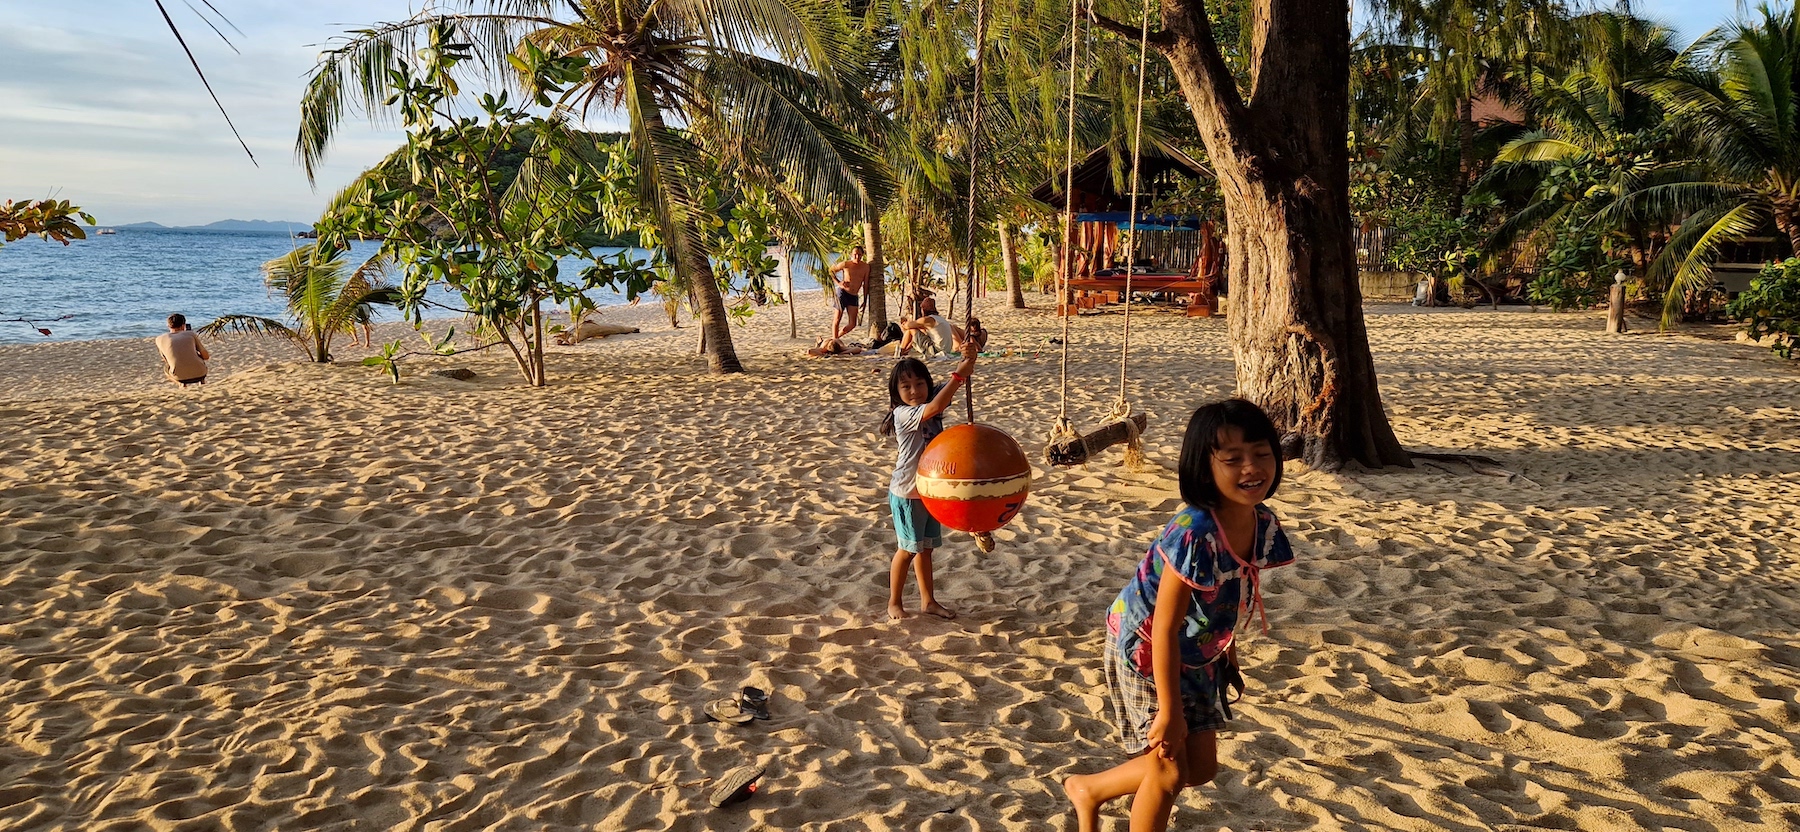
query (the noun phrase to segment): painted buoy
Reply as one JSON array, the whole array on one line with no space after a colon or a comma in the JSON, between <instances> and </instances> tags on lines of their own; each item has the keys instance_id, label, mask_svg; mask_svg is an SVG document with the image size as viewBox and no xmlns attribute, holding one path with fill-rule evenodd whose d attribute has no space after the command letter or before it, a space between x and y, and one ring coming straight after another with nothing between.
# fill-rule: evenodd
<instances>
[{"instance_id":1,"label":"painted buoy","mask_svg":"<svg viewBox=\"0 0 1800 832\"><path fill-rule=\"evenodd\" d=\"M927 510L942 524L952 529L980 534L1001 528L1017 514L1028 497L1032 471L1024 451L1010 435L994 427L978 424L962 424L947 429L929 443L920 457L915 486Z\"/></svg>"}]
</instances>

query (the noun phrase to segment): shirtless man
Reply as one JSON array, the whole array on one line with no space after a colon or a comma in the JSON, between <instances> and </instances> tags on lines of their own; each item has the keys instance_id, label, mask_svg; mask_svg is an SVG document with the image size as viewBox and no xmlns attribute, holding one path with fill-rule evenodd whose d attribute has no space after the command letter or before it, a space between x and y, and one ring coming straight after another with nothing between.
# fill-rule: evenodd
<instances>
[{"instance_id":1,"label":"shirtless man","mask_svg":"<svg viewBox=\"0 0 1800 832\"><path fill-rule=\"evenodd\" d=\"M189 327L184 316L178 313L170 316L167 320L170 331L157 336L154 340L165 364L165 375L171 380L185 386L204 383L207 373L206 361L210 359L210 354Z\"/></svg>"},{"instance_id":2,"label":"shirtless man","mask_svg":"<svg viewBox=\"0 0 1800 832\"><path fill-rule=\"evenodd\" d=\"M832 328L832 338L840 338L855 330L860 312L860 295L868 277L869 265L865 259L865 252L862 246L854 246L849 259L833 264L828 271L834 278L834 312ZM842 271L842 278L836 277Z\"/></svg>"}]
</instances>

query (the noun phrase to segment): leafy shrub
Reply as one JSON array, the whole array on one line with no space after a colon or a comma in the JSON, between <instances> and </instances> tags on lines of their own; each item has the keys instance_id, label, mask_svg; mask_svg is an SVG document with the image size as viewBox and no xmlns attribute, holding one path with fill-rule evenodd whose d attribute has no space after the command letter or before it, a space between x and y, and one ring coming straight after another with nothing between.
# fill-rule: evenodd
<instances>
[{"instance_id":1,"label":"leafy shrub","mask_svg":"<svg viewBox=\"0 0 1800 832\"><path fill-rule=\"evenodd\" d=\"M1747 334L1759 339L1775 335L1772 350L1786 358L1795 358L1795 348L1800 340L1800 258L1791 258L1782 262L1768 264L1752 282L1751 286L1729 305L1729 314L1745 322Z\"/></svg>"}]
</instances>

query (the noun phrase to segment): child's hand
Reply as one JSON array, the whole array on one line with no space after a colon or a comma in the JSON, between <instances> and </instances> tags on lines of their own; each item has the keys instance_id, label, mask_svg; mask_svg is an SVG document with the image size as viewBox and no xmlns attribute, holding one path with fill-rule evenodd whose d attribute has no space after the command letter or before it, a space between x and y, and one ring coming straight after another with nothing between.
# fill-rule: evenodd
<instances>
[{"instance_id":1,"label":"child's hand","mask_svg":"<svg viewBox=\"0 0 1800 832\"><path fill-rule=\"evenodd\" d=\"M1151 724L1148 734L1151 750L1166 759L1178 759L1177 755L1184 753L1188 733L1184 715L1179 712L1159 711Z\"/></svg>"}]
</instances>

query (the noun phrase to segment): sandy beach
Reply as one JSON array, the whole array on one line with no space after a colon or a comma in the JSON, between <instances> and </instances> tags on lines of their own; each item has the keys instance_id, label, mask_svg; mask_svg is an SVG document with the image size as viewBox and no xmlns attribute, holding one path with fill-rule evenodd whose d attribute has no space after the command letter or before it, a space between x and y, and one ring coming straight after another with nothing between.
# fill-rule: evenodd
<instances>
[{"instance_id":1,"label":"sandy beach","mask_svg":"<svg viewBox=\"0 0 1800 832\"><path fill-rule=\"evenodd\" d=\"M163 381L149 340L0 346L0 830L59 830L1073 830L1057 781L1118 762L1101 669L1103 611L1178 503L1173 474L1186 414L1235 387L1224 319L1134 315L1128 393L1150 420L1147 471L1120 470L1117 450L1081 469L1038 469L1030 503L987 556L958 536L937 557L939 594L961 617L886 620L890 446L873 433L886 401L883 360L801 358L831 313L809 296L792 341L786 308L767 309L734 333L747 375L710 376L691 325L671 330L660 308L613 309L598 317L644 331L552 351L549 388L529 389L499 352L416 360L397 386L340 345L341 365L307 365L284 343L241 337L215 341L212 381L187 391ZM1654 331L1605 336L1603 315L1370 307L1369 330L1389 415L1409 448L1489 455L1498 467L1423 462L1414 470L1325 474L1291 463L1273 506L1295 544L1298 563L1265 576L1270 629L1243 637L1250 691L1221 742L1217 785L1183 794L1172 828L1187 830L1797 830L1800 819L1800 368L1753 346ZM1060 325L1034 294L1027 312L979 306L995 340L975 379L977 413L1038 454L1060 409ZM1117 391L1121 319L1111 314L1072 322L1067 412L1077 427L1096 427ZM772 719L736 727L706 720L702 706L750 684L770 690ZM751 760L769 766L758 796L716 811L704 799L714 777ZM430 375L447 366L475 370L472 382ZM1124 805L1112 805L1105 828L1125 829Z\"/></svg>"}]
</instances>

